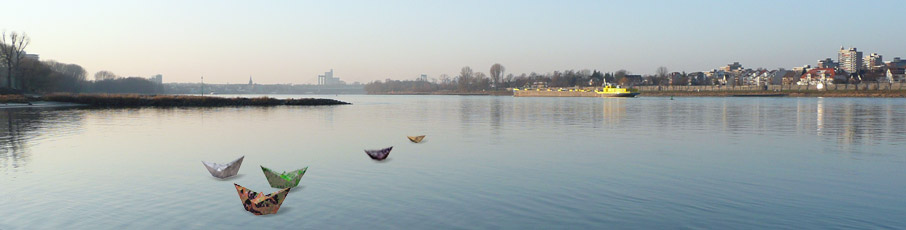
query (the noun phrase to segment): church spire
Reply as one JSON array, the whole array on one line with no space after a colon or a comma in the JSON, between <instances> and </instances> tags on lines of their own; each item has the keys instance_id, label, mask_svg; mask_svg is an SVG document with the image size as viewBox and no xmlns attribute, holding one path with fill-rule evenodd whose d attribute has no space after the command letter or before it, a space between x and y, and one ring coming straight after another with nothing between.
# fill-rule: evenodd
<instances>
[{"instance_id":1,"label":"church spire","mask_svg":"<svg viewBox=\"0 0 906 230\"><path fill-rule=\"evenodd\" d=\"M252 77L250 76L248 84L251 85L253 85Z\"/></svg>"}]
</instances>

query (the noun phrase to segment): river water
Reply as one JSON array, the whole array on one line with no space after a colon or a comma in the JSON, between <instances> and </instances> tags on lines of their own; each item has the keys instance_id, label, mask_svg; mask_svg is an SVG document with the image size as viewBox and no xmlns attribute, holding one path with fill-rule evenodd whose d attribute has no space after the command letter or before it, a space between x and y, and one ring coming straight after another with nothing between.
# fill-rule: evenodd
<instances>
[{"instance_id":1,"label":"river water","mask_svg":"<svg viewBox=\"0 0 906 230\"><path fill-rule=\"evenodd\" d=\"M495 229L662 229L666 228L743 229L906 229L906 99L828 98L530 98L479 96L403 96L325 95L354 105L316 107L127 109L46 108L40 109L0 109L0 229ZM259 165L281 172L311 166L298 187L292 190L276 215L255 216L243 209L232 183L265 193L278 190L269 187ZM200 161L226 162L245 155L239 175L222 181L211 176ZM394 147L387 161L374 162L362 150ZM405 136L427 134L423 144L410 143Z\"/></svg>"}]
</instances>

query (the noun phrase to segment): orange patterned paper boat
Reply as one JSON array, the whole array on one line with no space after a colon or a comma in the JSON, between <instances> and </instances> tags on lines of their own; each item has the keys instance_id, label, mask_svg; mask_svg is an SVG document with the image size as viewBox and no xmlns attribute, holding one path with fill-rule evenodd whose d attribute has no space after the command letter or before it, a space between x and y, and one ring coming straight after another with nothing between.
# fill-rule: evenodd
<instances>
[{"instance_id":1,"label":"orange patterned paper boat","mask_svg":"<svg viewBox=\"0 0 906 230\"><path fill-rule=\"evenodd\" d=\"M234 184L245 209L250 212L256 215L276 214L291 188L286 188L270 194L265 195L251 190L234 183Z\"/></svg>"}]
</instances>

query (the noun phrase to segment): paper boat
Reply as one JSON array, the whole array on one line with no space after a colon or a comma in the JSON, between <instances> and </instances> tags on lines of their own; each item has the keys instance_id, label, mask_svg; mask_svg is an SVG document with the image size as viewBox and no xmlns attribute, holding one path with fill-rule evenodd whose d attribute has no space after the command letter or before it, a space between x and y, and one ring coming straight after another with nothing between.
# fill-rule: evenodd
<instances>
[{"instance_id":1,"label":"paper boat","mask_svg":"<svg viewBox=\"0 0 906 230\"><path fill-rule=\"evenodd\" d=\"M279 173L279 174L265 167L261 166L261 168L269 183L271 187L276 188L289 188L298 186L299 182L301 178L305 173L307 171L308 167L288 172Z\"/></svg>"},{"instance_id":2,"label":"paper boat","mask_svg":"<svg viewBox=\"0 0 906 230\"><path fill-rule=\"evenodd\" d=\"M409 140L415 143L420 143L425 137L425 135L421 135L419 136L407 136Z\"/></svg>"},{"instance_id":3,"label":"paper boat","mask_svg":"<svg viewBox=\"0 0 906 230\"><path fill-rule=\"evenodd\" d=\"M209 162L201 161L211 174L212 176L223 179L233 176L237 174L243 160L245 156L243 156L231 162L225 164L221 164Z\"/></svg>"},{"instance_id":4,"label":"paper boat","mask_svg":"<svg viewBox=\"0 0 906 230\"><path fill-rule=\"evenodd\" d=\"M234 184L244 207L248 211L256 215L276 214L291 188L286 188L270 194L265 195L251 190L234 183Z\"/></svg>"},{"instance_id":5,"label":"paper boat","mask_svg":"<svg viewBox=\"0 0 906 230\"><path fill-rule=\"evenodd\" d=\"M387 148L378 150L365 150L365 151L368 155L370 157L375 160L381 161L387 158L390 152L393 147L392 146Z\"/></svg>"}]
</instances>

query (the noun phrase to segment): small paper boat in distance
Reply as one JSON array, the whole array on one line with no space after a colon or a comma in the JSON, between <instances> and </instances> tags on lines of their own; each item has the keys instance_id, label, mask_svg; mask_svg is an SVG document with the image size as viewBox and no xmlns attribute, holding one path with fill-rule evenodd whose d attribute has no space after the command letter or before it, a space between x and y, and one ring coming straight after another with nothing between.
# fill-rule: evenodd
<instances>
[{"instance_id":1,"label":"small paper boat in distance","mask_svg":"<svg viewBox=\"0 0 906 230\"><path fill-rule=\"evenodd\" d=\"M256 215L276 214L291 188L286 188L270 194L265 195L251 190L234 183L234 184L244 208L248 211Z\"/></svg>"},{"instance_id":2,"label":"small paper boat in distance","mask_svg":"<svg viewBox=\"0 0 906 230\"><path fill-rule=\"evenodd\" d=\"M366 154L373 159L379 161L386 159L389 155L389 154L393 147L392 146L390 147L378 150L365 150Z\"/></svg>"},{"instance_id":3,"label":"small paper boat in distance","mask_svg":"<svg viewBox=\"0 0 906 230\"><path fill-rule=\"evenodd\" d=\"M420 143L425 137L425 135L421 135L419 136L407 136L410 141L416 143Z\"/></svg>"},{"instance_id":4,"label":"small paper boat in distance","mask_svg":"<svg viewBox=\"0 0 906 230\"><path fill-rule=\"evenodd\" d=\"M299 182L301 178L305 173L307 171L308 167L288 172L279 173L279 174L263 166L260 166L269 183L271 187L276 188L290 188L298 186Z\"/></svg>"},{"instance_id":5,"label":"small paper boat in distance","mask_svg":"<svg viewBox=\"0 0 906 230\"><path fill-rule=\"evenodd\" d=\"M234 176L237 174L243 160L245 156L243 156L231 162L225 164L221 164L209 162L201 161L204 165L211 174L213 176L222 179Z\"/></svg>"}]
</instances>

